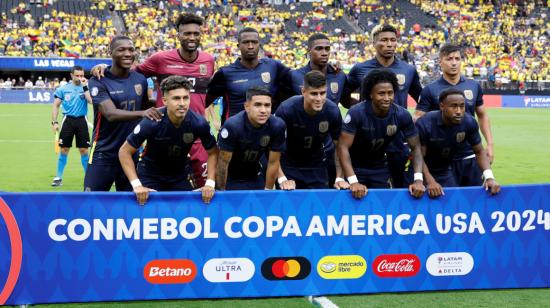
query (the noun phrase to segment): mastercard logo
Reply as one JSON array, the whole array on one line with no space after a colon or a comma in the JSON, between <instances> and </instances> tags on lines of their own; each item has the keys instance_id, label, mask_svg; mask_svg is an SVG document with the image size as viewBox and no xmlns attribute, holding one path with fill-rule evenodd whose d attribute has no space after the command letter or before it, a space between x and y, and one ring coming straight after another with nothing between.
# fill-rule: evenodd
<instances>
[{"instance_id":1,"label":"mastercard logo","mask_svg":"<svg viewBox=\"0 0 550 308\"><path fill-rule=\"evenodd\" d=\"M266 279L271 280L300 280L306 278L310 274L311 270L311 263L306 258L302 257L274 257L266 259L262 264L261 269L262 274Z\"/></svg>"}]
</instances>

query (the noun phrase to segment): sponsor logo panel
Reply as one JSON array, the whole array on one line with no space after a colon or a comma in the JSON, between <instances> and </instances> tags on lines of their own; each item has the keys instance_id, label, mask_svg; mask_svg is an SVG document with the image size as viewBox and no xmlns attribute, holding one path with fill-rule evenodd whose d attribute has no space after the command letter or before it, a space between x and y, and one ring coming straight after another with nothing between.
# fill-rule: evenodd
<instances>
[{"instance_id":1,"label":"sponsor logo panel","mask_svg":"<svg viewBox=\"0 0 550 308\"><path fill-rule=\"evenodd\" d=\"M421 267L421 263L419 259L416 255L412 254L385 254L377 257L374 261L372 267L374 272L378 277L387 278L408 277L415 276L419 271Z\"/></svg>"},{"instance_id":2,"label":"sponsor logo panel","mask_svg":"<svg viewBox=\"0 0 550 308\"><path fill-rule=\"evenodd\" d=\"M358 255L335 255L331 256L326 256L319 260L317 267L317 271L320 276L325 279L356 279L362 277L365 273L367 268L367 264L364 258Z\"/></svg>"},{"instance_id":3,"label":"sponsor logo panel","mask_svg":"<svg viewBox=\"0 0 550 308\"><path fill-rule=\"evenodd\" d=\"M261 268L262 274L266 279L271 280L300 280L306 278L310 274L311 270L311 265L310 261L303 257L295 256L297 257L274 257L266 259L262 264Z\"/></svg>"},{"instance_id":4,"label":"sponsor logo panel","mask_svg":"<svg viewBox=\"0 0 550 308\"><path fill-rule=\"evenodd\" d=\"M157 260L153 260L147 263L143 272L145 280L152 284L181 284L193 281L197 273L196 265L190 260L186 259L161 259Z\"/></svg>"},{"instance_id":5,"label":"sponsor logo panel","mask_svg":"<svg viewBox=\"0 0 550 308\"><path fill-rule=\"evenodd\" d=\"M210 282L244 282L250 280L253 276L255 272L255 265L249 258L215 258L207 261L203 267L203 274L206 280Z\"/></svg>"},{"instance_id":6,"label":"sponsor logo panel","mask_svg":"<svg viewBox=\"0 0 550 308\"><path fill-rule=\"evenodd\" d=\"M471 272L474 266L474 260L472 256L468 253L464 252L450 252L448 253L435 253L429 256L426 262L426 267L428 272L433 276L458 276L465 275Z\"/></svg>"}]
</instances>

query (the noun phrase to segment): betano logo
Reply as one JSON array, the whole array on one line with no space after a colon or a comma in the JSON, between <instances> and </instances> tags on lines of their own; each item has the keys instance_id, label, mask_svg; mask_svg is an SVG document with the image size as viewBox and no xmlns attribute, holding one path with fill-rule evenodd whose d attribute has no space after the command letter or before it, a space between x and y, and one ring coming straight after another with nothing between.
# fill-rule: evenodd
<instances>
[{"instance_id":1,"label":"betano logo","mask_svg":"<svg viewBox=\"0 0 550 308\"><path fill-rule=\"evenodd\" d=\"M253 262L247 258L215 258L207 261L203 268L203 274L206 280L210 282L244 282L250 280L253 276L255 272L255 267Z\"/></svg>"},{"instance_id":2,"label":"betano logo","mask_svg":"<svg viewBox=\"0 0 550 308\"><path fill-rule=\"evenodd\" d=\"M300 280L306 278L310 274L311 270L311 263L306 258L302 257L273 257L265 260L262 265L261 270L264 277L269 280Z\"/></svg>"},{"instance_id":3,"label":"betano logo","mask_svg":"<svg viewBox=\"0 0 550 308\"><path fill-rule=\"evenodd\" d=\"M147 263L144 269L144 277L150 284L181 284L193 281L197 273L196 265L191 260L185 259L168 259L164 260L153 260Z\"/></svg>"},{"instance_id":4,"label":"betano logo","mask_svg":"<svg viewBox=\"0 0 550 308\"><path fill-rule=\"evenodd\" d=\"M333 256L325 256L318 262L317 267L318 274L325 279L356 279L362 277L365 273L367 268L367 264L364 258L358 255L335 255Z\"/></svg>"}]
</instances>

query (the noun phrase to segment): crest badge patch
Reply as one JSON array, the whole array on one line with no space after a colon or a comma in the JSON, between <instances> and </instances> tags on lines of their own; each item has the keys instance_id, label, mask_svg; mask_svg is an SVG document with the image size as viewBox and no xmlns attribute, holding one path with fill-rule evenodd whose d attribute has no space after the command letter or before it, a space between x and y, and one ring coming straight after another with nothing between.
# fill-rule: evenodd
<instances>
[{"instance_id":1,"label":"crest badge patch","mask_svg":"<svg viewBox=\"0 0 550 308\"><path fill-rule=\"evenodd\" d=\"M143 92L143 90L141 84L135 84L134 87L136 95L141 96Z\"/></svg>"},{"instance_id":2,"label":"crest badge patch","mask_svg":"<svg viewBox=\"0 0 550 308\"><path fill-rule=\"evenodd\" d=\"M331 92L335 94L338 92L339 88L339 86L337 82L331 82L330 85Z\"/></svg>"},{"instance_id":3,"label":"crest badge patch","mask_svg":"<svg viewBox=\"0 0 550 308\"><path fill-rule=\"evenodd\" d=\"M206 75L207 73L207 69L206 64L200 64L199 66L200 74L202 75Z\"/></svg>"},{"instance_id":4,"label":"crest badge patch","mask_svg":"<svg viewBox=\"0 0 550 308\"><path fill-rule=\"evenodd\" d=\"M319 132L321 133L325 133L327 132L329 128L329 124L328 121L321 121L319 124Z\"/></svg>"},{"instance_id":5,"label":"crest badge patch","mask_svg":"<svg viewBox=\"0 0 550 308\"><path fill-rule=\"evenodd\" d=\"M456 142L458 143L462 143L465 139L465 132L460 132L456 134Z\"/></svg>"},{"instance_id":6,"label":"crest badge patch","mask_svg":"<svg viewBox=\"0 0 550 308\"><path fill-rule=\"evenodd\" d=\"M268 72L265 72L261 73L261 78L264 83L270 83L271 79L270 73Z\"/></svg>"},{"instance_id":7,"label":"crest badge patch","mask_svg":"<svg viewBox=\"0 0 550 308\"><path fill-rule=\"evenodd\" d=\"M194 137L193 133L184 133L183 136L183 141L186 143L192 143L194 141Z\"/></svg>"},{"instance_id":8,"label":"crest badge patch","mask_svg":"<svg viewBox=\"0 0 550 308\"><path fill-rule=\"evenodd\" d=\"M405 84L406 80L406 78L404 74L398 74L396 75L398 83L398 84L402 86L403 85Z\"/></svg>"},{"instance_id":9,"label":"crest badge patch","mask_svg":"<svg viewBox=\"0 0 550 308\"><path fill-rule=\"evenodd\" d=\"M260 144L262 147L266 147L269 144L270 140L270 136L269 136L265 135L267 136L262 136L260 139Z\"/></svg>"},{"instance_id":10,"label":"crest badge patch","mask_svg":"<svg viewBox=\"0 0 550 308\"><path fill-rule=\"evenodd\" d=\"M464 90L464 95L466 99L471 100L473 99L473 91L471 90Z\"/></svg>"},{"instance_id":11,"label":"crest badge patch","mask_svg":"<svg viewBox=\"0 0 550 308\"><path fill-rule=\"evenodd\" d=\"M389 125L387 126L387 130L386 132L387 136L391 136L395 135L395 134L397 131L397 126L395 125Z\"/></svg>"}]
</instances>

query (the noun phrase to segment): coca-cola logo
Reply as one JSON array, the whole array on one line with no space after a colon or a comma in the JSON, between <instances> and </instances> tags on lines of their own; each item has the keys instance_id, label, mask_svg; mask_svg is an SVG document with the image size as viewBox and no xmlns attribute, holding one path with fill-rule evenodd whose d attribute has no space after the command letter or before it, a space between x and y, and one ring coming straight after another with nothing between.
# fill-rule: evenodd
<instances>
[{"instance_id":1,"label":"coca-cola logo","mask_svg":"<svg viewBox=\"0 0 550 308\"><path fill-rule=\"evenodd\" d=\"M373 270L376 275L383 278L409 277L414 276L419 272L421 265L419 258L413 254L387 254L385 255L381 255L376 258L373 263Z\"/></svg>"}]
</instances>

